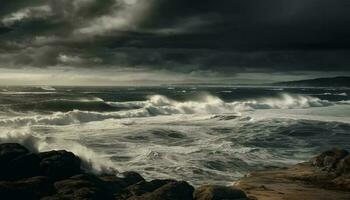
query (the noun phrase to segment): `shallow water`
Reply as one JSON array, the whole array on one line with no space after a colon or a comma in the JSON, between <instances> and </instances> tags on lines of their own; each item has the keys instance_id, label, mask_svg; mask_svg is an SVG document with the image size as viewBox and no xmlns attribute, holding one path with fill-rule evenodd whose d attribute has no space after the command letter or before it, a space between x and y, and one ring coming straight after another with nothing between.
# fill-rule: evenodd
<instances>
[{"instance_id":1,"label":"shallow water","mask_svg":"<svg viewBox=\"0 0 350 200\"><path fill-rule=\"evenodd\" d=\"M173 178L186 180L196 185L206 183L229 184L238 179L250 171L283 166L304 161L323 150L333 147L340 147L350 149L350 90L345 88L302 88L254 87L163 87L136 88L120 87L91 88L14 87L10 88L0 88L0 142L20 142L36 150L68 149L81 156L96 172L115 168L120 171L134 170L149 178Z\"/></svg>"}]
</instances>

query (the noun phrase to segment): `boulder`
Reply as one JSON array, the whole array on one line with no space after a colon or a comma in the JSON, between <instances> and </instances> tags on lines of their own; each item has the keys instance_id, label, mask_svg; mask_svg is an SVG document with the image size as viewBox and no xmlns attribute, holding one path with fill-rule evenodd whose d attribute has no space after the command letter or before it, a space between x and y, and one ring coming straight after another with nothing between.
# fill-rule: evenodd
<instances>
[{"instance_id":1,"label":"boulder","mask_svg":"<svg viewBox=\"0 0 350 200\"><path fill-rule=\"evenodd\" d=\"M122 174L122 177L119 177L115 175L102 175L98 177L105 182L107 186L108 190L112 191L114 193L118 193L129 186L140 182L144 182L145 181L143 177L139 174L135 172L126 172Z\"/></svg>"},{"instance_id":2,"label":"boulder","mask_svg":"<svg viewBox=\"0 0 350 200\"><path fill-rule=\"evenodd\" d=\"M128 186L145 180L139 173L135 172L126 172L122 173L122 175L123 179Z\"/></svg>"},{"instance_id":3,"label":"boulder","mask_svg":"<svg viewBox=\"0 0 350 200\"><path fill-rule=\"evenodd\" d=\"M13 160L8 163L6 169L8 177L6 178L9 180L15 180L32 177L41 175L40 174L40 166L39 168L40 159L38 155L31 153L30 153L20 156Z\"/></svg>"},{"instance_id":4,"label":"boulder","mask_svg":"<svg viewBox=\"0 0 350 200\"><path fill-rule=\"evenodd\" d=\"M349 191L350 191L350 178L345 176L340 176L332 180L332 182L336 189L340 190Z\"/></svg>"},{"instance_id":5,"label":"boulder","mask_svg":"<svg viewBox=\"0 0 350 200\"><path fill-rule=\"evenodd\" d=\"M120 192L117 199L127 199L133 196L140 196L144 194L152 192L168 183L174 182L174 180L153 180L149 182L143 181L141 181L126 188Z\"/></svg>"},{"instance_id":6,"label":"boulder","mask_svg":"<svg viewBox=\"0 0 350 200\"><path fill-rule=\"evenodd\" d=\"M1 166L5 163L7 163L13 160L18 157L26 154L29 153L29 150L22 146L22 145L14 143L3 143L5 144L0 144L0 166Z\"/></svg>"},{"instance_id":7,"label":"boulder","mask_svg":"<svg viewBox=\"0 0 350 200\"><path fill-rule=\"evenodd\" d=\"M338 175L342 175L349 176L350 174L350 155L347 155L347 156L340 160L337 166L337 167L336 171Z\"/></svg>"},{"instance_id":8,"label":"boulder","mask_svg":"<svg viewBox=\"0 0 350 200\"><path fill-rule=\"evenodd\" d=\"M34 200L39 199L42 197L52 194L54 191L54 189L50 178L46 177L34 177L30 178L17 181L4 181L0 182L0 195L1 199L19 199Z\"/></svg>"},{"instance_id":9,"label":"boulder","mask_svg":"<svg viewBox=\"0 0 350 200\"><path fill-rule=\"evenodd\" d=\"M248 199L246 195L242 190L232 187L221 186L213 185L205 185L196 189L194 193L194 200L227 200L244 199Z\"/></svg>"},{"instance_id":10,"label":"boulder","mask_svg":"<svg viewBox=\"0 0 350 200\"><path fill-rule=\"evenodd\" d=\"M61 151L52 151L40 153L38 155L41 160L39 166L40 164L40 167L41 173L45 175L53 178L56 180L60 180L82 173L81 167L81 160L76 156L72 153L64 150L59 150Z\"/></svg>"},{"instance_id":11,"label":"boulder","mask_svg":"<svg viewBox=\"0 0 350 200\"><path fill-rule=\"evenodd\" d=\"M35 155L30 153L26 148L21 145L13 143L8 143L4 144L0 144L0 180L17 180L21 178L26 178L35 176L39 175L38 170L38 164L39 158Z\"/></svg>"},{"instance_id":12,"label":"boulder","mask_svg":"<svg viewBox=\"0 0 350 200\"><path fill-rule=\"evenodd\" d=\"M112 192L108 190L107 185L104 181L98 178L97 176L89 174L79 174L81 175L76 175L68 179L62 180L54 183L54 186L57 192L57 193L51 196L43 198L46 200L58 199L77 200L99 200L101 199L106 200L110 200L114 199Z\"/></svg>"},{"instance_id":13,"label":"boulder","mask_svg":"<svg viewBox=\"0 0 350 200\"><path fill-rule=\"evenodd\" d=\"M149 192L144 194L140 196L133 196L131 197L127 199L129 200L193 200L193 194L194 188L186 182L182 181L172 181L158 188L152 192Z\"/></svg>"},{"instance_id":14,"label":"boulder","mask_svg":"<svg viewBox=\"0 0 350 200\"><path fill-rule=\"evenodd\" d=\"M350 153L345 150L341 149L335 149L337 148L333 149L328 151L326 151L315 157L311 159L311 161L312 165L320 168L327 171L332 171L336 169L337 167L337 165L341 159L345 158Z\"/></svg>"}]
</instances>

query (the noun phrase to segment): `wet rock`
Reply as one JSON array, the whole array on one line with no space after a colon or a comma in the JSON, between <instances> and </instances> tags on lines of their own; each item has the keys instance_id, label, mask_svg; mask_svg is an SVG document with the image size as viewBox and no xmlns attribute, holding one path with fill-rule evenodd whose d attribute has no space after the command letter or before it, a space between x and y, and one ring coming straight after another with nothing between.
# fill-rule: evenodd
<instances>
[{"instance_id":1,"label":"wet rock","mask_svg":"<svg viewBox=\"0 0 350 200\"><path fill-rule=\"evenodd\" d=\"M41 158L40 165L40 169L42 173L46 176L52 177L53 178L57 180L61 180L69 177L74 175L82 173L81 166L81 160L76 156L72 153L64 150L60 150L62 151L52 151L40 153L37 155Z\"/></svg>"},{"instance_id":2,"label":"wet rock","mask_svg":"<svg viewBox=\"0 0 350 200\"><path fill-rule=\"evenodd\" d=\"M341 177L338 177L331 182L336 186L337 189L341 190L350 191L350 177L343 176L339 176Z\"/></svg>"},{"instance_id":3,"label":"wet rock","mask_svg":"<svg viewBox=\"0 0 350 200\"><path fill-rule=\"evenodd\" d=\"M28 153L28 154L20 156L13 160L8 163L7 168L8 175L8 179L12 180L16 180L26 178L32 177L41 175L40 174L40 166L39 168L40 159L37 155L32 153Z\"/></svg>"},{"instance_id":4,"label":"wet rock","mask_svg":"<svg viewBox=\"0 0 350 200\"><path fill-rule=\"evenodd\" d=\"M9 175L8 168L7 166L9 162L15 159L20 156L22 156L30 152L27 149L21 145L13 143L7 143L5 144L0 144L0 180L5 178Z\"/></svg>"},{"instance_id":5,"label":"wet rock","mask_svg":"<svg viewBox=\"0 0 350 200\"><path fill-rule=\"evenodd\" d=\"M54 191L54 189L52 185L51 179L47 177L34 177L26 179L17 181L4 181L0 182L0 198L3 199L23 199L30 200L39 199L42 197L52 194Z\"/></svg>"},{"instance_id":6,"label":"wet rock","mask_svg":"<svg viewBox=\"0 0 350 200\"><path fill-rule=\"evenodd\" d=\"M168 183L174 182L176 180L153 180L149 182L143 181L139 182L130 186L126 188L119 194L117 199L127 199L133 196L140 196L146 193L148 193L152 192Z\"/></svg>"},{"instance_id":7,"label":"wet rock","mask_svg":"<svg viewBox=\"0 0 350 200\"><path fill-rule=\"evenodd\" d=\"M127 199L130 200L192 200L193 198L193 194L194 188L186 182L182 181L172 181L151 192L146 193L140 196L133 196Z\"/></svg>"},{"instance_id":8,"label":"wet rock","mask_svg":"<svg viewBox=\"0 0 350 200\"><path fill-rule=\"evenodd\" d=\"M336 169L337 167L337 165L341 159L345 158L350 153L345 150L341 149L331 149L333 150L326 151L317 156L312 159L311 160L312 165L323 169L324 170L328 171L332 171Z\"/></svg>"},{"instance_id":9,"label":"wet rock","mask_svg":"<svg viewBox=\"0 0 350 200\"><path fill-rule=\"evenodd\" d=\"M30 154L28 150L24 147L18 144L10 143L5 144L0 144L0 180L17 180L17 179L30 177L38 175L38 157L33 154Z\"/></svg>"},{"instance_id":10,"label":"wet rock","mask_svg":"<svg viewBox=\"0 0 350 200\"><path fill-rule=\"evenodd\" d=\"M110 191L114 194L119 193L123 188L127 187L127 185L123 179L114 175L103 175L98 177L106 183L106 189Z\"/></svg>"},{"instance_id":11,"label":"wet rock","mask_svg":"<svg viewBox=\"0 0 350 200\"><path fill-rule=\"evenodd\" d=\"M229 187L212 185L207 185L199 187L195 190L194 195L194 200L232 200L239 199L243 200L244 199L248 199L245 193L241 190L233 187Z\"/></svg>"},{"instance_id":12,"label":"wet rock","mask_svg":"<svg viewBox=\"0 0 350 200\"><path fill-rule=\"evenodd\" d=\"M145 181L143 177L139 174L135 172L126 172L121 175L124 177L118 177L115 175L101 175L99 178L104 181L107 185L108 189L114 193L117 193L121 191L131 185L133 185L140 182L144 182Z\"/></svg>"},{"instance_id":13,"label":"wet rock","mask_svg":"<svg viewBox=\"0 0 350 200\"><path fill-rule=\"evenodd\" d=\"M135 172L124 172L123 174L122 172L123 179L126 183L128 186L145 180L139 173Z\"/></svg>"},{"instance_id":14,"label":"wet rock","mask_svg":"<svg viewBox=\"0 0 350 200\"><path fill-rule=\"evenodd\" d=\"M97 177L97 176L89 174L81 174L72 177L68 179L62 180L54 183L54 186L57 192L57 193L51 196L43 198L46 200L58 199L77 200L86 200L84 199L93 200L99 200L101 199L106 200L110 200L114 199L113 194L106 186L107 184L102 180Z\"/></svg>"},{"instance_id":15,"label":"wet rock","mask_svg":"<svg viewBox=\"0 0 350 200\"><path fill-rule=\"evenodd\" d=\"M5 163L9 162L18 157L26 154L29 153L29 150L22 146L22 145L14 143L6 143L4 144L0 144L0 164L2 165Z\"/></svg>"},{"instance_id":16,"label":"wet rock","mask_svg":"<svg viewBox=\"0 0 350 200\"><path fill-rule=\"evenodd\" d=\"M337 167L336 171L338 175L344 175L349 177L350 179L350 155L347 155L347 156L340 160L337 166Z\"/></svg>"}]
</instances>

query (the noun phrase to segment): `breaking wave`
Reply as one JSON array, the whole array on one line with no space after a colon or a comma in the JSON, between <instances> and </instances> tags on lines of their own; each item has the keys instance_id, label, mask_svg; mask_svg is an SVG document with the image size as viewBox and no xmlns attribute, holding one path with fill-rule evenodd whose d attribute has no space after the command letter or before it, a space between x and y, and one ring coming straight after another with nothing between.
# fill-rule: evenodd
<instances>
[{"instance_id":1,"label":"breaking wave","mask_svg":"<svg viewBox=\"0 0 350 200\"><path fill-rule=\"evenodd\" d=\"M23 145L29 149L34 152L39 152L64 149L73 152L77 155L82 159L84 168L91 171L95 173L116 172L115 168L113 166L112 162L108 159L103 157L99 154L83 145L73 141L64 140L56 138L39 136L32 133L28 127L23 128L14 130L4 130L0 136L0 143L19 143Z\"/></svg>"},{"instance_id":2,"label":"breaking wave","mask_svg":"<svg viewBox=\"0 0 350 200\"><path fill-rule=\"evenodd\" d=\"M204 95L201 100L197 101L189 101L181 102L173 100L161 95L154 95L149 98L147 107L152 113L152 111L165 114L186 114L203 113L207 114L230 113L240 112L245 111L259 109L296 109L300 108L321 107L334 105L331 102L314 97L299 95L282 94L278 97L274 98L263 98L255 100L238 101L230 102L225 102L219 98L214 96L208 95Z\"/></svg>"},{"instance_id":3,"label":"breaking wave","mask_svg":"<svg viewBox=\"0 0 350 200\"><path fill-rule=\"evenodd\" d=\"M101 121L109 119L135 118L140 117L146 117L162 115L185 114L238 114L241 112L259 109L298 109L314 107L321 107L334 105L334 103L314 97L298 95L282 94L278 97L274 98L264 98L253 100L226 102L217 97L210 95L204 95L199 100L193 101L177 101L161 95L154 95L149 97L147 101L123 102L105 102L101 99L97 98L88 100L89 99L78 100L74 101L70 100L64 101L60 100L54 103L64 106L63 103L70 108L78 106L75 104L83 105L87 103L96 106L102 106L100 105L115 107L119 109L121 108L125 109L111 112L105 112L89 111L78 109L66 112L57 112L47 115L22 116L3 119L0 120L0 125L17 125L38 124L61 125L65 125L90 122L95 121Z\"/></svg>"},{"instance_id":4,"label":"breaking wave","mask_svg":"<svg viewBox=\"0 0 350 200\"><path fill-rule=\"evenodd\" d=\"M53 87L49 86L43 86L39 88L46 91L55 91L57 90Z\"/></svg>"},{"instance_id":5,"label":"breaking wave","mask_svg":"<svg viewBox=\"0 0 350 200\"><path fill-rule=\"evenodd\" d=\"M133 110L129 111L111 112L106 113L100 112L94 112L86 111L75 110L67 112L56 112L50 115L39 115L24 117L16 117L5 119L0 119L0 125L4 126L13 125L20 125L22 126L30 124L37 124L60 125L65 125L81 123L85 123L95 121L100 121L110 119L131 118L140 117L144 117L150 115L144 110Z\"/></svg>"},{"instance_id":6,"label":"breaking wave","mask_svg":"<svg viewBox=\"0 0 350 200\"><path fill-rule=\"evenodd\" d=\"M65 99L56 99L46 100L38 102L27 103L23 104L15 104L9 107L14 110L30 111L34 110L55 111L70 111L74 110L93 111L114 111L122 109L123 108L117 109L119 108L115 107L109 105L102 99L95 97L89 97L91 98L87 98Z\"/></svg>"}]
</instances>

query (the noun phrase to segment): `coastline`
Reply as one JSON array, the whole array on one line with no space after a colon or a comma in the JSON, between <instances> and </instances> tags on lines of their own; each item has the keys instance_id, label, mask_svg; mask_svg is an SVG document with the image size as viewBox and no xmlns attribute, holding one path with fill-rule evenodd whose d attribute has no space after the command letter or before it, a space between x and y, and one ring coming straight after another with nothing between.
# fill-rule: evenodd
<instances>
[{"instance_id":1,"label":"coastline","mask_svg":"<svg viewBox=\"0 0 350 200\"><path fill-rule=\"evenodd\" d=\"M348 177L338 178L328 173L315 168L310 165L310 163L301 163L284 169L263 171L250 173L250 174L236 182L235 186L243 190L251 199L266 200L275 200L286 199L291 200L295 199L316 200L346 200L350 199L350 178Z\"/></svg>"},{"instance_id":2,"label":"coastline","mask_svg":"<svg viewBox=\"0 0 350 200\"><path fill-rule=\"evenodd\" d=\"M115 174L94 174L84 170L83 161L72 153L64 150L35 153L31 152L22 145L14 143L0 144L0 199L30 199L57 200L62 199L121 200L206 200L243 199L250 200L257 199L261 200L294 199L317 200L321 199L328 200L334 199L345 200L350 199L350 153L344 150L334 149L324 152L313 158L308 162L299 164L282 169L268 170L251 173L237 182L232 186L204 185L196 188L184 181L172 180L155 180L147 181L139 174L135 172L126 172Z\"/></svg>"},{"instance_id":3,"label":"coastline","mask_svg":"<svg viewBox=\"0 0 350 200\"><path fill-rule=\"evenodd\" d=\"M326 151L313 158L308 162L297 164L284 169L268 170L252 173L242 179L236 183L236 186L245 191L247 195L254 199L264 200L293 199L322 200L346 200L350 199L350 154L346 150L336 149L331 149L333 150Z\"/></svg>"}]
</instances>

